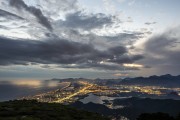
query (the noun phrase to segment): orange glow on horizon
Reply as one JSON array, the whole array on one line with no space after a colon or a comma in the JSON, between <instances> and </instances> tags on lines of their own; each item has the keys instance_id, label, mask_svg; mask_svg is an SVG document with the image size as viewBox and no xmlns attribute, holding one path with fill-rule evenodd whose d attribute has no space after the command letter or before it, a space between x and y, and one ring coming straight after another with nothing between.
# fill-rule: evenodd
<instances>
[{"instance_id":1,"label":"orange glow on horizon","mask_svg":"<svg viewBox=\"0 0 180 120\"><path fill-rule=\"evenodd\" d=\"M37 87L42 85L42 82L39 80L17 80L15 81L11 81L12 84L20 86L30 86Z\"/></svg>"},{"instance_id":2,"label":"orange glow on horizon","mask_svg":"<svg viewBox=\"0 0 180 120\"><path fill-rule=\"evenodd\" d=\"M123 64L124 67L133 67L142 68L144 66L140 64Z\"/></svg>"}]
</instances>

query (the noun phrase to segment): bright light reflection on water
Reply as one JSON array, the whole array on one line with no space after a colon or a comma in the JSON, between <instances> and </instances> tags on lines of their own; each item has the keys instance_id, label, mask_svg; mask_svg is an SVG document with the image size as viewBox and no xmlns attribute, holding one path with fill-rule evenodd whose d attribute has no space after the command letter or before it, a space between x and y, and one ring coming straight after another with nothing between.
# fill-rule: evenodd
<instances>
[{"instance_id":1,"label":"bright light reflection on water","mask_svg":"<svg viewBox=\"0 0 180 120\"><path fill-rule=\"evenodd\" d=\"M34 95L46 92L53 90L60 89L58 88L63 88L63 87L68 84L59 83L58 81L48 80L12 80L8 81L0 81L0 101L4 101L8 100L17 99L25 96Z\"/></svg>"}]
</instances>

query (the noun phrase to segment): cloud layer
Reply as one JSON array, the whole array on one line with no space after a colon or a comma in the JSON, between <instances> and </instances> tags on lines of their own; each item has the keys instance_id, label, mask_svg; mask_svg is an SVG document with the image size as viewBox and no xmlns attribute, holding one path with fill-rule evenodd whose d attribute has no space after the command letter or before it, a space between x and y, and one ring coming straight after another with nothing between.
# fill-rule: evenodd
<instances>
[{"instance_id":1,"label":"cloud layer","mask_svg":"<svg viewBox=\"0 0 180 120\"><path fill-rule=\"evenodd\" d=\"M38 9L35 7L26 5L24 1L22 0L10 0L9 4L13 7L14 7L20 10L22 9L26 11L27 11L35 16L38 20L38 22L48 29L51 30L52 30L52 28L51 24L48 19L48 18L45 17L40 9Z\"/></svg>"},{"instance_id":2,"label":"cloud layer","mask_svg":"<svg viewBox=\"0 0 180 120\"><path fill-rule=\"evenodd\" d=\"M160 22L153 22L157 20L152 18L152 21L146 21L140 20L141 25L131 16L123 17L123 11L116 12L118 9L115 1L111 2L105 0L103 5L107 10L101 13L95 12L90 12L80 5L78 0L9 0L5 1L0 1L0 67L5 66L9 66L24 65L29 67L34 65L39 67L40 66L44 68L63 68L67 70L72 69L78 70L82 69L105 70L118 72L115 76L120 76L124 74L118 71L132 70L134 72L146 72L147 68L149 70L161 72L161 71L166 72L164 68L170 68L172 73L178 73L175 71L179 70L180 38L179 34L180 34L179 26L175 28L168 28L167 32L162 32L162 34L154 34L152 28ZM118 0L121 5L126 4L136 5L135 0L128 1L122 0Z\"/></svg>"},{"instance_id":3,"label":"cloud layer","mask_svg":"<svg viewBox=\"0 0 180 120\"><path fill-rule=\"evenodd\" d=\"M48 40L44 41L24 40L15 40L4 38L0 38L1 41L0 46L1 51L0 52L0 64L3 65L11 65L15 64L20 65L27 65L32 63L41 64L55 64L59 65L63 64L62 67L67 68L71 66L73 68L91 68L91 67L95 68L99 68L115 70L122 68L119 66L125 63L132 63L138 60L143 58L143 56L139 55L128 55L128 51L125 47L121 46L114 47L106 50L107 51L102 51L94 48L94 46L89 44L84 44L61 39ZM106 62L107 64L104 63Z\"/></svg>"}]
</instances>

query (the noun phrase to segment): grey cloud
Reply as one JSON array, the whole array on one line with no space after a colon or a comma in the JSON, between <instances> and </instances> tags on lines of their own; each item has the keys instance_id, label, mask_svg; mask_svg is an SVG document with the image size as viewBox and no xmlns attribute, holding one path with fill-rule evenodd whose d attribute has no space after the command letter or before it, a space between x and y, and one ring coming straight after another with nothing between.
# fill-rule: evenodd
<instances>
[{"instance_id":1,"label":"grey cloud","mask_svg":"<svg viewBox=\"0 0 180 120\"><path fill-rule=\"evenodd\" d=\"M111 48L110 47L109 52L115 55L121 55L127 52L127 49L125 47L121 46L118 46L116 47Z\"/></svg>"},{"instance_id":2,"label":"grey cloud","mask_svg":"<svg viewBox=\"0 0 180 120\"><path fill-rule=\"evenodd\" d=\"M158 23L156 22L147 22L144 24L148 25L152 25Z\"/></svg>"},{"instance_id":3,"label":"grey cloud","mask_svg":"<svg viewBox=\"0 0 180 120\"><path fill-rule=\"evenodd\" d=\"M117 65L104 65L99 63L104 60L109 60L108 62L116 63L121 64L125 63L134 62L142 58L131 55L127 55L128 51L125 47L121 46L116 47L108 49L105 51L101 51L97 49L95 49L93 45L69 41L68 40L58 39L41 41L29 40L14 40L6 38L1 37L0 40L1 40L0 47L0 65L11 65L15 64L20 65L27 65L31 63L48 64L55 64L60 65L67 66L70 64L77 64L77 68L83 67L86 68L93 68L98 67L96 68L111 69L117 69ZM116 59L113 58L116 56Z\"/></svg>"},{"instance_id":4,"label":"grey cloud","mask_svg":"<svg viewBox=\"0 0 180 120\"><path fill-rule=\"evenodd\" d=\"M25 19L15 14L13 14L4 10L1 10L0 8L0 26L1 30L5 29L3 30L10 30L8 29L15 27L13 26L18 26L16 23L25 21ZM8 25L6 24L8 20L9 24Z\"/></svg>"},{"instance_id":5,"label":"grey cloud","mask_svg":"<svg viewBox=\"0 0 180 120\"><path fill-rule=\"evenodd\" d=\"M180 39L175 36L172 36L171 32L166 32L161 35L154 36L146 42L145 47L147 51L148 52L152 52L156 54L161 54L164 53L162 54L166 53L165 54L170 50L168 49L174 46L178 45L177 43L179 40ZM173 31L173 33L175 32L177 31Z\"/></svg>"},{"instance_id":6,"label":"grey cloud","mask_svg":"<svg viewBox=\"0 0 180 120\"><path fill-rule=\"evenodd\" d=\"M17 15L11 13L4 10L0 9L0 17L5 17L9 19L20 19L22 20L25 19Z\"/></svg>"},{"instance_id":7,"label":"grey cloud","mask_svg":"<svg viewBox=\"0 0 180 120\"><path fill-rule=\"evenodd\" d=\"M32 6L27 6L24 2L23 0L10 0L10 2L9 2L11 6L12 6L18 9L24 9L35 16L38 20L39 23L45 27L50 30L52 30L52 27L50 22L43 14L40 9L38 9Z\"/></svg>"},{"instance_id":8,"label":"grey cloud","mask_svg":"<svg viewBox=\"0 0 180 120\"><path fill-rule=\"evenodd\" d=\"M163 74L167 72L168 71L169 73L169 70L168 69L171 69L171 73L177 73L177 68L180 68L180 62L179 64L180 58L180 35L179 37L180 30L178 26L177 28L173 28L162 34L154 36L148 40L145 44L145 51L146 55L145 55L147 59L144 59L143 62L144 63L149 65L153 67L158 69L158 72L162 73ZM168 68L166 70L163 68ZM161 72L164 71L164 73ZM157 67L158 65L158 68Z\"/></svg>"},{"instance_id":9,"label":"grey cloud","mask_svg":"<svg viewBox=\"0 0 180 120\"><path fill-rule=\"evenodd\" d=\"M108 16L104 14L101 13L97 14L91 14L87 15L81 12L78 12L69 14L66 15L66 19L65 21L61 20L58 21L54 24L60 26L60 27L73 28L87 30L88 30L96 28L100 28L104 26L105 25L111 25L113 22L113 16Z\"/></svg>"},{"instance_id":10,"label":"grey cloud","mask_svg":"<svg viewBox=\"0 0 180 120\"><path fill-rule=\"evenodd\" d=\"M135 41L140 39L141 38L145 37L145 32L133 32L125 31L122 33L120 33L115 36L105 36L108 40L108 41L112 43L117 44L117 40L118 41L125 44L131 44L135 42Z\"/></svg>"},{"instance_id":11,"label":"grey cloud","mask_svg":"<svg viewBox=\"0 0 180 120\"><path fill-rule=\"evenodd\" d=\"M5 26L1 25L0 24L0 28L3 29L8 30L9 28Z\"/></svg>"},{"instance_id":12,"label":"grey cloud","mask_svg":"<svg viewBox=\"0 0 180 120\"><path fill-rule=\"evenodd\" d=\"M78 1L76 0L36 0L36 1L38 5L37 7L42 8L44 12L45 10L46 12L46 13L52 17L52 16L56 16L57 17L60 13L61 12L77 11L79 9L77 3L78 5ZM49 9L52 8L54 9Z\"/></svg>"},{"instance_id":13,"label":"grey cloud","mask_svg":"<svg viewBox=\"0 0 180 120\"><path fill-rule=\"evenodd\" d=\"M64 64L68 64L76 62L83 57L81 56L84 55L86 53L90 53L92 49L93 50L94 50L91 46L83 44L79 44L74 42L70 42L65 40L57 40L59 41L54 40L46 42L29 40L23 40L25 41L19 40L13 40L9 39L1 38L1 47L0 45L1 51L1 62L0 64L19 64L23 63L24 64L29 62L33 62L46 64L50 64L55 63L53 64L59 63Z\"/></svg>"},{"instance_id":14,"label":"grey cloud","mask_svg":"<svg viewBox=\"0 0 180 120\"><path fill-rule=\"evenodd\" d=\"M89 63L84 63L76 65L71 66L73 65L61 65L58 67L68 68L72 68L85 69L89 68L101 70L121 70L119 71L127 70L125 71L132 70L139 70L139 68L133 67L135 68L130 67L132 68L128 67L123 67L122 65L112 64L114 65L102 64L95 62L87 62Z\"/></svg>"},{"instance_id":15,"label":"grey cloud","mask_svg":"<svg viewBox=\"0 0 180 120\"><path fill-rule=\"evenodd\" d=\"M103 70L101 69L106 70L121 70L125 69L121 66L113 65L108 65L102 64L95 62L94 63L88 62L89 63L84 63L72 66L73 65L62 65L58 67L69 68L75 68L82 69L91 68L98 69Z\"/></svg>"},{"instance_id":16,"label":"grey cloud","mask_svg":"<svg viewBox=\"0 0 180 120\"><path fill-rule=\"evenodd\" d=\"M85 34L81 34L81 29L80 31L72 29L68 29L67 31L67 29L59 33L63 33L65 34L64 38L74 41L85 43L89 43L94 45L95 47L99 49L104 50L111 47L119 45L127 46L125 45L131 45L136 41L143 37L145 37L145 34L142 32L134 32L124 31L123 33L119 33L119 34L113 36L109 36L105 35L106 36L100 36L93 33ZM49 38L50 37L52 36L47 34Z\"/></svg>"},{"instance_id":17,"label":"grey cloud","mask_svg":"<svg viewBox=\"0 0 180 120\"><path fill-rule=\"evenodd\" d=\"M131 55L131 56L124 54L125 55L118 56L113 59L110 60L110 62L119 63L117 64L128 63L134 63L134 62L145 58L144 57L143 55Z\"/></svg>"}]
</instances>

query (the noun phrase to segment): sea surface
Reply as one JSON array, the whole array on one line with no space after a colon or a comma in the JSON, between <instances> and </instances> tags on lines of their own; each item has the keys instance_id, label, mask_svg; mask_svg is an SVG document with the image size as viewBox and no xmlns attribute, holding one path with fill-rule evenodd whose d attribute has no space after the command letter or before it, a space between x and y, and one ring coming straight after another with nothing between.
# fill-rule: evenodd
<instances>
[{"instance_id":1,"label":"sea surface","mask_svg":"<svg viewBox=\"0 0 180 120\"><path fill-rule=\"evenodd\" d=\"M66 86L67 86L68 83L59 83L58 81L44 80L12 80L10 81L0 81L0 101L6 101L10 100L19 99L23 97L30 96L47 92L53 90L60 89Z\"/></svg>"},{"instance_id":2,"label":"sea surface","mask_svg":"<svg viewBox=\"0 0 180 120\"><path fill-rule=\"evenodd\" d=\"M84 102L82 103L86 104L90 102L98 104L102 104L105 102L102 100L106 100L110 101L115 99L119 99L130 98L128 97L114 97L102 96L98 96L91 93L88 95L88 96L78 101Z\"/></svg>"}]
</instances>

